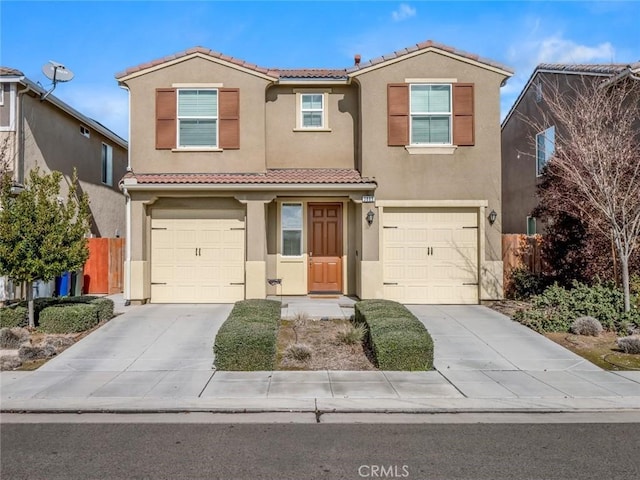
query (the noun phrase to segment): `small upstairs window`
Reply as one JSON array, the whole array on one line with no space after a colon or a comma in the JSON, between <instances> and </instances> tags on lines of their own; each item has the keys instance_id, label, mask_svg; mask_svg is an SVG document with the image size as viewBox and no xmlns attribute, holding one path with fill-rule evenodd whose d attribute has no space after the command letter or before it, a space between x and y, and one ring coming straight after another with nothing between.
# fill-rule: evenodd
<instances>
[{"instance_id":1,"label":"small upstairs window","mask_svg":"<svg viewBox=\"0 0 640 480\"><path fill-rule=\"evenodd\" d=\"M302 128L324 128L324 101L323 94L301 94L301 110Z\"/></svg>"},{"instance_id":2,"label":"small upstairs window","mask_svg":"<svg viewBox=\"0 0 640 480\"><path fill-rule=\"evenodd\" d=\"M90 138L90 130L86 127L84 125L80 125L80 134L87 138Z\"/></svg>"}]
</instances>

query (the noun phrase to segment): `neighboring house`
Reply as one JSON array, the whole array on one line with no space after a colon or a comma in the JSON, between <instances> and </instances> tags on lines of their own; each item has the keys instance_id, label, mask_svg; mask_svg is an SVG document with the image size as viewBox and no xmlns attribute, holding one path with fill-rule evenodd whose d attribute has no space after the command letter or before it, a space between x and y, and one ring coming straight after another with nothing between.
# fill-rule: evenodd
<instances>
[{"instance_id":1,"label":"neighboring house","mask_svg":"<svg viewBox=\"0 0 640 480\"><path fill-rule=\"evenodd\" d=\"M78 169L79 191L88 193L92 217L92 235L99 237L125 236L124 197L118 187L118 182L126 172L127 160L127 142L98 122L87 117L53 95L40 100L47 90L25 77L19 70L0 67L0 145L2 149L3 168L10 172L16 185L22 185L29 172L37 166L44 174L56 170L62 172L66 180L70 181L74 168ZM68 189L62 188L65 196Z\"/></svg>"},{"instance_id":2,"label":"neighboring house","mask_svg":"<svg viewBox=\"0 0 640 480\"><path fill-rule=\"evenodd\" d=\"M545 103L545 85L557 85L561 91L569 95L587 82L591 81L613 83L625 79L640 80L640 62L630 64L540 64L533 72L526 85L502 123L502 202L503 218L502 229L503 233L535 234L543 232L543 227L531 213L538 204L536 191L544 167L555 151L556 130L562 126L549 124L539 131L532 126L542 124L543 114L549 111Z\"/></svg>"},{"instance_id":3,"label":"neighboring house","mask_svg":"<svg viewBox=\"0 0 640 480\"><path fill-rule=\"evenodd\" d=\"M99 237L111 237L124 236L125 228L124 196L118 187L118 182L126 172L127 162L127 142L99 123L87 117L53 95L48 95L42 100L47 92L43 87L30 80L21 71L0 66L0 172L9 172L17 192L22 187L30 171L37 167L46 174L56 169L63 174L66 182L70 182L74 167L77 171L80 191L89 195L92 218L91 235ZM9 283L0 276L0 300L14 296ZM66 196L68 189L64 183L60 193Z\"/></svg>"},{"instance_id":4,"label":"neighboring house","mask_svg":"<svg viewBox=\"0 0 640 480\"><path fill-rule=\"evenodd\" d=\"M512 74L508 68L477 56L429 41L361 64L359 55L350 69L267 69L199 47L134 67L116 75L120 85L130 90L131 170L122 181L131 220L125 296L133 302L227 302L270 295L352 294L362 298L386 298L408 303L474 303L502 296L500 142L500 88ZM491 211L497 212L498 221L488 221Z\"/></svg>"}]
</instances>

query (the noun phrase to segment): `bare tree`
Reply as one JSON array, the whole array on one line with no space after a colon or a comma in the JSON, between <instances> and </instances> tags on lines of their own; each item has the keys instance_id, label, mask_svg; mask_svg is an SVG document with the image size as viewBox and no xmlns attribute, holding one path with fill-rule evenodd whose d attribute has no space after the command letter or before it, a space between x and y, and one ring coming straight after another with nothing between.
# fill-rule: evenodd
<instances>
[{"instance_id":1,"label":"bare tree","mask_svg":"<svg viewBox=\"0 0 640 480\"><path fill-rule=\"evenodd\" d=\"M640 242L640 82L628 80L612 85L605 84L600 80L584 79L573 84L545 82L543 86L545 92L541 121L530 120L530 124L540 132L551 125L555 126L555 152L547 167L562 179L567 187L566 194L557 199L567 203L567 210L578 213L587 226L601 232L605 238L612 238L620 265L625 311L630 311L629 261Z\"/></svg>"}]
</instances>

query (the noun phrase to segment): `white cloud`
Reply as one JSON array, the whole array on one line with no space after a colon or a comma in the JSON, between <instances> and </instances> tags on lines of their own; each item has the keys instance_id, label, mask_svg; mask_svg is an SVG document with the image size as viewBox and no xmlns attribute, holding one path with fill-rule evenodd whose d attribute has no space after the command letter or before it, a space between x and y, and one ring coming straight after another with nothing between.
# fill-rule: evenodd
<instances>
[{"instance_id":1,"label":"white cloud","mask_svg":"<svg viewBox=\"0 0 640 480\"><path fill-rule=\"evenodd\" d=\"M538 52L537 59L538 63L544 63L548 62L559 63L577 63L606 62L612 62L615 55L615 50L611 43L607 42L593 46L581 45L556 35L541 40L538 46Z\"/></svg>"},{"instance_id":2,"label":"white cloud","mask_svg":"<svg viewBox=\"0 0 640 480\"><path fill-rule=\"evenodd\" d=\"M509 66L515 69L515 74L501 90L502 104L502 117L504 117L520 93L536 66L541 63L565 63L569 64L588 63L607 63L614 62L618 53L611 42L604 42L591 45L580 43L564 37L562 33L540 32L541 23L536 19L528 19L523 30L528 32L524 38L514 38L506 51Z\"/></svg>"},{"instance_id":3,"label":"white cloud","mask_svg":"<svg viewBox=\"0 0 640 480\"><path fill-rule=\"evenodd\" d=\"M415 16L416 14L416 9L407 4L402 3L397 10L392 12L392 19L395 21L402 21Z\"/></svg>"}]
</instances>

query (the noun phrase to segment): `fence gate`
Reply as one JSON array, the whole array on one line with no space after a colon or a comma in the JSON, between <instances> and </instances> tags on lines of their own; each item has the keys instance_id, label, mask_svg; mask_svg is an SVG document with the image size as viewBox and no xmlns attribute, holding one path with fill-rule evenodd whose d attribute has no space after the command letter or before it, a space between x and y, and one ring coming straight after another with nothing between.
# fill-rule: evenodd
<instances>
[{"instance_id":1,"label":"fence gate","mask_svg":"<svg viewBox=\"0 0 640 480\"><path fill-rule=\"evenodd\" d=\"M85 264L83 273L84 277L84 293L89 294L111 294L123 292L124 278L124 253L125 239L121 238L88 238L89 258Z\"/></svg>"}]
</instances>

